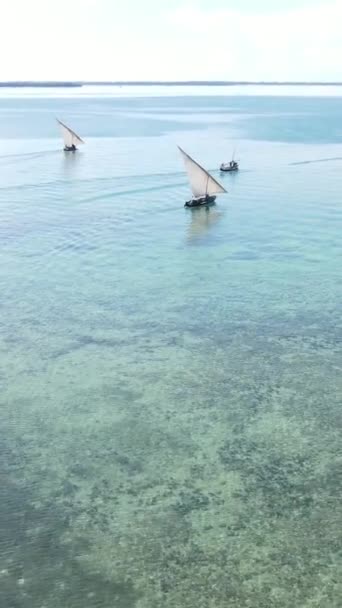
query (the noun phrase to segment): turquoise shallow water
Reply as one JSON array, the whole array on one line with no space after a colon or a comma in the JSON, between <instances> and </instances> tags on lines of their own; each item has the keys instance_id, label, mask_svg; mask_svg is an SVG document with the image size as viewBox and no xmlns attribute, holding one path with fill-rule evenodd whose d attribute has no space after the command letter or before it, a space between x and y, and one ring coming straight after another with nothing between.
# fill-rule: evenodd
<instances>
[{"instance_id":1,"label":"turquoise shallow water","mask_svg":"<svg viewBox=\"0 0 342 608\"><path fill-rule=\"evenodd\" d=\"M56 97L48 95L0 98L0 287L1 291L0 376L2 406L0 412L0 606L16 608L337 608L342 602L341 569L341 350L342 106L340 97L190 95L116 98L93 93L91 97ZM189 191L175 144L179 143L216 174L221 160L228 160L237 141L241 172L221 177L228 191L210 211L183 209ZM53 116L69 122L88 142L76 155L63 155Z\"/></svg>"}]
</instances>

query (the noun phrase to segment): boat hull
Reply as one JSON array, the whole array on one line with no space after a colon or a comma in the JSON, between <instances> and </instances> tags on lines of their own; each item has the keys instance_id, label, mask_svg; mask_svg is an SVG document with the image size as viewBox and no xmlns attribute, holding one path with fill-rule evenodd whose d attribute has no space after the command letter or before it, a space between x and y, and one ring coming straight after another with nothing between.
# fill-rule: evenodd
<instances>
[{"instance_id":1,"label":"boat hull","mask_svg":"<svg viewBox=\"0 0 342 608\"><path fill-rule=\"evenodd\" d=\"M65 152L73 152L77 151L77 149L74 145L74 147L70 146L69 148L69 146L65 146L64 149Z\"/></svg>"},{"instance_id":2,"label":"boat hull","mask_svg":"<svg viewBox=\"0 0 342 608\"><path fill-rule=\"evenodd\" d=\"M213 196L206 195L206 196L194 198L190 200L185 202L185 207L194 207L207 206L215 203L216 197L217 196L211 195Z\"/></svg>"},{"instance_id":3,"label":"boat hull","mask_svg":"<svg viewBox=\"0 0 342 608\"><path fill-rule=\"evenodd\" d=\"M239 170L239 169L238 165L234 166L228 166L230 165L224 166L226 165L221 165L220 167L220 171L225 172L235 172Z\"/></svg>"}]
</instances>

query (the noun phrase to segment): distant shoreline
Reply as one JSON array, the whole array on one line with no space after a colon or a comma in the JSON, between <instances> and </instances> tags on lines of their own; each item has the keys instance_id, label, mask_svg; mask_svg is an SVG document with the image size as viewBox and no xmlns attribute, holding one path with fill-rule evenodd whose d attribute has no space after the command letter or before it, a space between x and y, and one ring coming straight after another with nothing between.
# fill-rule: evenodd
<instances>
[{"instance_id":1,"label":"distant shoreline","mask_svg":"<svg viewBox=\"0 0 342 608\"><path fill-rule=\"evenodd\" d=\"M27 87L38 88L80 88L83 86L140 86L229 86L342 86L342 82L324 82L314 81L310 82L300 81L70 81L65 81L61 82L57 81L9 81L5 82L0 82L0 88L23 88Z\"/></svg>"},{"instance_id":2,"label":"distant shoreline","mask_svg":"<svg viewBox=\"0 0 342 608\"><path fill-rule=\"evenodd\" d=\"M0 87L13 88L29 87L46 88L46 87L50 88L66 88L83 87L82 83L72 82L56 82L50 81L43 82L37 81L9 81L5 82L0 82Z\"/></svg>"}]
</instances>

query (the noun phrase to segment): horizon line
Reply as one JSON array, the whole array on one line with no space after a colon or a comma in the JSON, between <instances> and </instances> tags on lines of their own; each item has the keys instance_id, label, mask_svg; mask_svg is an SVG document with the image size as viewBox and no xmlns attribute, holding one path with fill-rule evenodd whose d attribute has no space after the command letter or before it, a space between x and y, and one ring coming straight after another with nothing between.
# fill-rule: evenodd
<instances>
[{"instance_id":1,"label":"horizon line","mask_svg":"<svg viewBox=\"0 0 342 608\"><path fill-rule=\"evenodd\" d=\"M9 80L7 81L0 81L0 87L39 86L74 87L91 86L186 86L249 86L254 85L267 86L299 86L342 86L342 81L314 81L268 80L259 80L255 81L249 80L176 80L112 80L36 80Z\"/></svg>"}]
</instances>

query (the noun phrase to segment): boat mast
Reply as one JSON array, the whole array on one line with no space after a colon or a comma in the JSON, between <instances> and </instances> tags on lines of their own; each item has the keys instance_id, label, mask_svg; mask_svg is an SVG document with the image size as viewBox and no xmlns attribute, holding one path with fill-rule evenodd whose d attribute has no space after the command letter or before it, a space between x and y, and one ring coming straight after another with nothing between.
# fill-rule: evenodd
<instances>
[{"instance_id":1,"label":"boat mast","mask_svg":"<svg viewBox=\"0 0 342 608\"><path fill-rule=\"evenodd\" d=\"M209 178L210 177L208 173L207 178L206 187L205 196L209 195L208 194L208 190Z\"/></svg>"}]
</instances>

